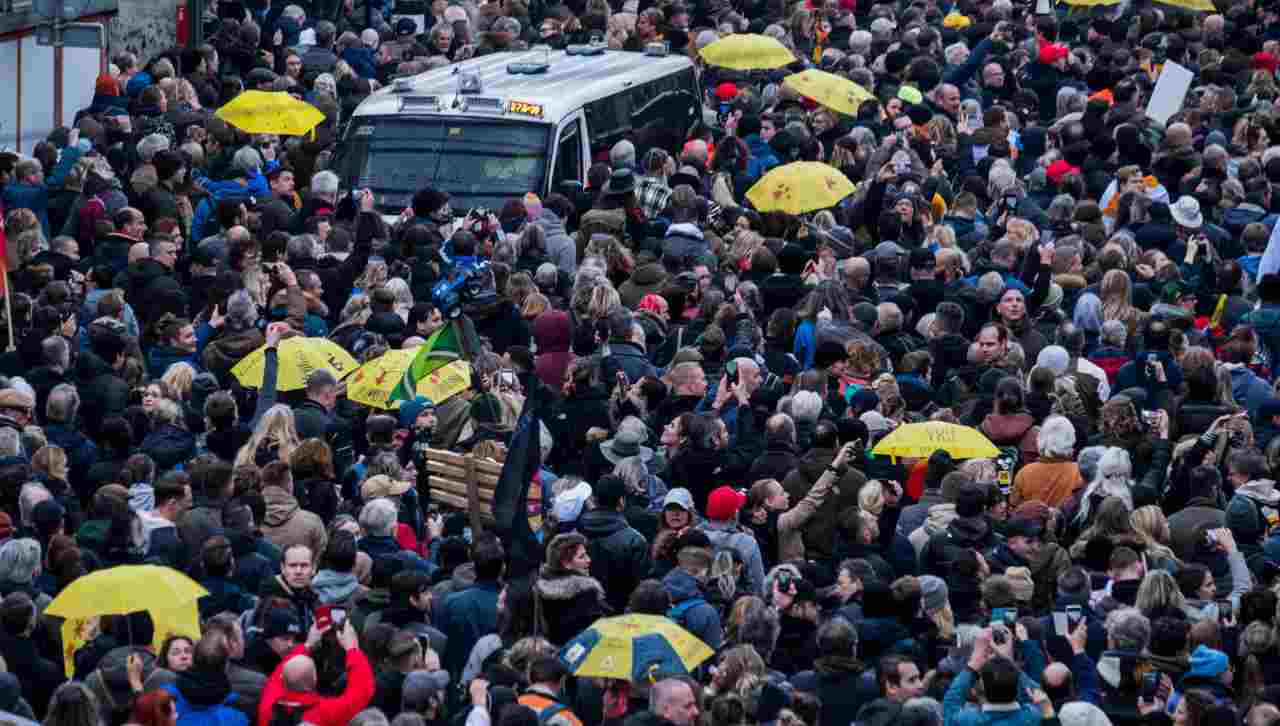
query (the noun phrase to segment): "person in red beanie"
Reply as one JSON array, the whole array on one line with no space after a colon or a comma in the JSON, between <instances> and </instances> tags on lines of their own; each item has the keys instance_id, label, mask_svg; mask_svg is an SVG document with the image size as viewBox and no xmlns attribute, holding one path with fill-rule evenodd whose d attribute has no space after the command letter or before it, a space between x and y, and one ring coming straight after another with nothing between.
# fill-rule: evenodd
<instances>
[{"instance_id":1,"label":"person in red beanie","mask_svg":"<svg viewBox=\"0 0 1280 726\"><path fill-rule=\"evenodd\" d=\"M74 123L78 124L81 118L85 116L114 116L128 114L128 99L122 95L120 82L113 76L109 74L101 74L96 79L93 100L89 106L76 112Z\"/></svg>"},{"instance_id":2,"label":"person in red beanie","mask_svg":"<svg viewBox=\"0 0 1280 726\"><path fill-rule=\"evenodd\" d=\"M1022 87L1035 93L1039 102L1039 114L1041 123L1048 126L1056 116L1056 102L1058 90L1063 84L1070 52L1066 45L1050 43L1041 43L1037 57L1037 61L1027 66L1022 79Z\"/></svg>"},{"instance_id":3,"label":"person in red beanie","mask_svg":"<svg viewBox=\"0 0 1280 726\"><path fill-rule=\"evenodd\" d=\"M1280 58L1266 51L1262 51L1255 54L1251 60L1251 67L1256 70L1265 70L1270 74L1274 75L1280 67Z\"/></svg>"},{"instance_id":4,"label":"person in red beanie","mask_svg":"<svg viewBox=\"0 0 1280 726\"><path fill-rule=\"evenodd\" d=\"M1057 159L1049 165L1046 171L1046 177L1049 182L1055 186L1060 185L1063 179L1069 174L1080 174L1080 169L1072 165L1064 159Z\"/></svg>"},{"instance_id":5,"label":"person in red beanie","mask_svg":"<svg viewBox=\"0 0 1280 726\"><path fill-rule=\"evenodd\" d=\"M729 547L738 553L744 565L745 584L750 592L757 595L763 594L764 574L763 559L757 542L749 530L739 524L738 513L746 503L747 495L729 486L721 486L711 492L708 497L706 510L707 520L698 526L716 548Z\"/></svg>"},{"instance_id":6,"label":"person in red beanie","mask_svg":"<svg viewBox=\"0 0 1280 726\"><path fill-rule=\"evenodd\" d=\"M357 634L348 619L340 626L335 624L337 644L345 651L347 686L341 695L334 697L323 696L316 692L317 680L316 665L310 654L320 647L322 637L328 632L313 624L305 644L296 647L285 656L266 684L258 709L258 725L263 726L270 724L276 711L300 712L300 721L321 726L344 726L370 703L375 691L375 681L370 663L360 648Z\"/></svg>"}]
</instances>

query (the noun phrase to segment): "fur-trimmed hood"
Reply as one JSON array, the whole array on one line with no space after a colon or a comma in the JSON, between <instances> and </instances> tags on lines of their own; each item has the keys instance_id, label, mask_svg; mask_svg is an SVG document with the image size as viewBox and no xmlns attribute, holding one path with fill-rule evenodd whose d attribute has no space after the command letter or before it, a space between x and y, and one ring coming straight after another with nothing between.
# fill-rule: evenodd
<instances>
[{"instance_id":1,"label":"fur-trimmed hood","mask_svg":"<svg viewBox=\"0 0 1280 726\"><path fill-rule=\"evenodd\" d=\"M604 589L595 578L558 569L554 570L544 566L541 571L535 585L538 594L542 599L557 601L567 601L594 590L602 601L604 597Z\"/></svg>"}]
</instances>

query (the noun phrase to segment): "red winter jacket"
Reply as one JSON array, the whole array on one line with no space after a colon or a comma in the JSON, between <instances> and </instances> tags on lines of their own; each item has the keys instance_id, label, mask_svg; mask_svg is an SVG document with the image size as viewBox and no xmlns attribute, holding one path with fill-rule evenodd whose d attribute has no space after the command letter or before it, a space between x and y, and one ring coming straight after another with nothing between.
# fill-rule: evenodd
<instances>
[{"instance_id":1,"label":"red winter jacket","mask_svg":"<svg viewBox=\"0 0 1280 726\"><path fill-rule=\"evenodd\" d=\"M347 651L347 673L348 685L343 693L336 697L326 697L314 692L294 692L286 689L283 680L284 665L293 657L307 654L306 645L299 645L287 654L268 680L263 692L258 711L258 726L266 726L271 722L274 705L279 701L307 705L302 721L319 726L345 726L358 713L369 705L375 692L374 676L368 659L358 648Z\"/></svg>"}]
</instances>

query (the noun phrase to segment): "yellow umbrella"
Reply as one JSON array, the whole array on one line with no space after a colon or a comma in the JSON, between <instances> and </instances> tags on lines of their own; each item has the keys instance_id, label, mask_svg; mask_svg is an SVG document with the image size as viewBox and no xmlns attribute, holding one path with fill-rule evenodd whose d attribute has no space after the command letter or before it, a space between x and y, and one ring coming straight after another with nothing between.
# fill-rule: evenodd
<instances>
[{"instance_id":1,"label":"yellow umbrella","mask_svg":"<svg viewBox=\"0 0 1280 726\"><path fill-rule=\"evenodd\" d=\"M256 134L305 135L324 120L324 114L315 107L284 92L268 92L248 89L219 109L215 115L244 132Z\"/></svg>"},{"instance_id":2,"label":"yellow umbrella","mask_svg":"<svg viewBox=\"0 0 1280 726\"><path fill-rule=\"evenodd\" d=\"M651 683L666 677L686 674L713 655L713 651L698 638L666 617L632 614L599 620L574 638L560 652L560 658L575 676L602 678Z\"/></svg>"},{"instance_id":3,"label":"yellow umbrella","mask_svg":"<svg viewBox=\"0 0 1280 726\"><path fill-rule=\"evenodd\" d=\"M881 440L873 449L873 454L913 458L928 458L935 450L944 449L957 459L988 458L997 456L1000 452L982 433L971 427L934 421L900 426Z\"/></svg>"},{"instance_id":4,"label":"yellow umbrella","mask_svg":"<svg viewBox=\"0 0 1280 726\"><path fill-rule=\"evenodd\" d=\"M46 615L63 618L62 632L64 643L73 644L81 641L92 627L91 620L103 615L120 615L142 611L148 612L153 622L157 649L170 634L184 634L198 639L200 635L197 601L209 593L191 578L169 567L150 565L122 565L94 572L77 578L60 593L45 610ZM73 646L68 646L64 655L64 665L69 676L74 670L70 655L74 654Z\"/></svg>"},{"instance_id":5,"label":"yellow umbrella","mask_svg":"<svg viewBox=\"0 0 1280 726\"><path fill-rule=\"evenodd\" d=\"M771 170L752 186L746 196L756 210L763 212L780 211L795 215L832 207L855 191L854 186L840 171L829 165L819 162L794 162Z\"/></svg>"},{"instance_id":6,"label":"yellow umbrella","mask_svg":"<svg viewBox=\"0 0 1280 726\"><path fill-rule=\"evenodd\" d=\"M320 369L330 370L338 380L358 366L356 360L341 346L325 338L292 337L280 341L278 348L278 361L277 390L286 391L302 389L311 373ZM231 372L243 386L260 389L263 381L266 349L265 345L248 354L232 368Z\"/></svg>"},{"instance_id":7,"label":"yellow umbrella","mask_svg":"<svg viewBox=\"0 0 1280 726\"><path fill-rule=\"evenodd\" d=\"M848 79L831 73L816 69L810 69L784 78L783 85L829 109L851 116L856 114L861 103L868 100L874 100L875 96L859 85Z\"/></svg>"},{"instance_id":8,"label":"yellow umbrella","mask_svg":"<svg viewBox=\"0 0 1280 726\"><path fill-rule=\"evenodd\" d=\"M393 397L422 346L409 349L390 350L381 356L367 362L350 373L347 378L347 396L350 400L376 408L391 410L397 409L403 399ZM470 364L464 360L455 360L422 377L416 384L415 392L431 399L433 403L438 404L470 386L471 378Z\"/></svg>"},{"instance_id":9,"label":"yellow umbrella","mask_svg":"<svg viewBox=\"0 0 1280 726\"><path fill-rule=\"evenodd\" d=\"M427 397L437 404L467 389L471 384L471 368L470 363L464 360L457 360L449 363L428 374L416 383L416 393Z\"/></svg>"},{"instance_id":10,"label":"yellow umbrella","mask_svg":"<svg viewBox=\"0 0 1280 726\"><path fill-rule=\"evenodd\" d=\"M1216 12L1216 6L1209 0L1156 0L1164 4L1194 11L1201 11Z\"/></svg>"},{"instance_id":11,"label":"yellow umbrella","mask_svg":"<svg viewBox=\"0 0 1280 726\"><path fill-rule=\"evenodd\" d=\"M781 43L772 37L756 34L732 34L709 44L700 51L701 58L709 65L738 70L769 70L783 67L795 61L795 56Z\"/></svg>"}]
</instances>

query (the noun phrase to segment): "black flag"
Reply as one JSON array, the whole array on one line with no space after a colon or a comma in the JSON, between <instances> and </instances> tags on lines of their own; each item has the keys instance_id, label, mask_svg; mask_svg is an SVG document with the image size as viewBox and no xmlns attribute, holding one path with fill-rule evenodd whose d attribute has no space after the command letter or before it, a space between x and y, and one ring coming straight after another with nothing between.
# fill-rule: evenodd
<instances>
[{"instance_id":1,"label":"black flag","mask_svg":"<svg viewBox=\"0 0 1280 726\"><path fill-rule=\"evenodd\" d=\"M536 571L541 560L541 547L530 526L526 503L531 483L541 466L541 431L540 414L535 395L530 395L519 420L494 492L493 511L497 533L506 547L509 565L506 578L514 579Z\"/></svg>"}]
</instances>

